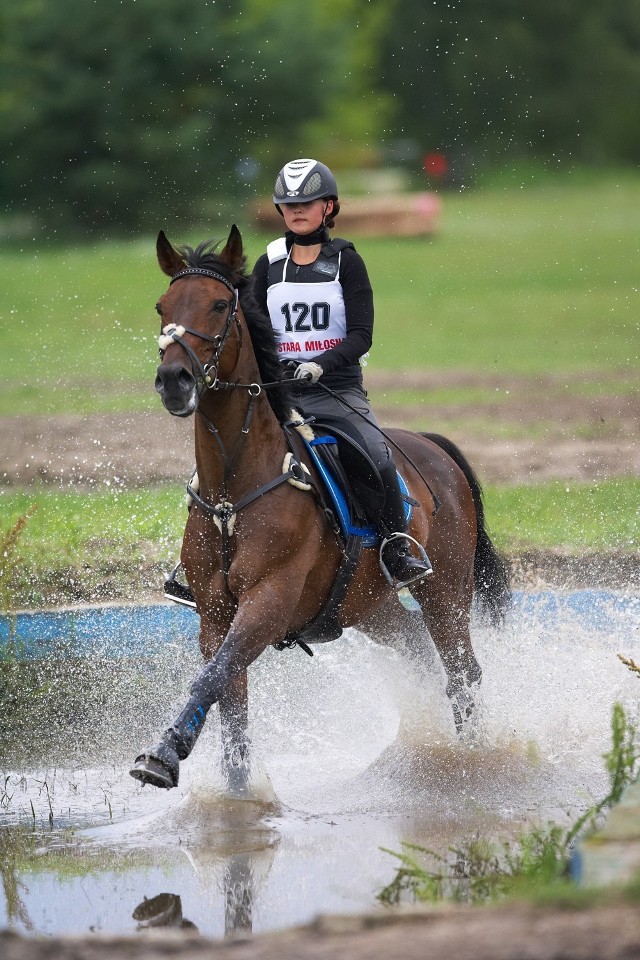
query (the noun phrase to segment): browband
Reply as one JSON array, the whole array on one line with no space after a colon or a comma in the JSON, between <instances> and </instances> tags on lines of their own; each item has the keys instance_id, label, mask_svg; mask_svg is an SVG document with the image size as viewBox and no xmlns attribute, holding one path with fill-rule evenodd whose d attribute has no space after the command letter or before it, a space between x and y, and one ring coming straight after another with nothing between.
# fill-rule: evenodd
<instances>
[{"instance_id":1,"label":"browband","mask_svg":"<svg viewBox=\"0 0 640 960\"><path fill-rule=\"evenodd\" d=\"M221 274L208 269L195 267L190 267L176 273L171 279L170 286L176 281L187 276L206 276L214 279L224 284L231 293L235 293L235 288L229 280Z\"/></svg>"}]
</instances>

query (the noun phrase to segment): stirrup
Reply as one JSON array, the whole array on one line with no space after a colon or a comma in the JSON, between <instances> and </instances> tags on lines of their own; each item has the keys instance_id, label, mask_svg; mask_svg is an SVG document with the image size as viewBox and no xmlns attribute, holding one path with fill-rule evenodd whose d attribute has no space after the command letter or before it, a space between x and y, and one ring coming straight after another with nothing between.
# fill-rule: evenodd
<instances>
[{"instance_id":1,"label":"stirrup","mask_svg":"<svg viewBox=\"0 0 640 960\"><path fill-rule=\"evenodd\" d=\"M382 540L379 551L379 563L382 571L390 585L396 590L400 590L418 582L433 573L432 565L423 547L416 539L405 533L395 532ZM383 552L386 546L391 543L400 539L412 544L417 548L423 568L416 573L416 575L404 581L395 580L393 576L388 569L383 557ZM414 561L419 559L413 557Z\"/></svg>"},{"instance_id":2,"label":"stirrup","mask_svg":"<svg viewBox=\"0 0 640 960\"><path fill-rule=\"evenodd\" d=\"M173 602L195 609L196 606L195 599L188 585L181 584L177 579L177 575L183 565L179 562L164 583L164 597Z\"/></svg>"}]
</instances>

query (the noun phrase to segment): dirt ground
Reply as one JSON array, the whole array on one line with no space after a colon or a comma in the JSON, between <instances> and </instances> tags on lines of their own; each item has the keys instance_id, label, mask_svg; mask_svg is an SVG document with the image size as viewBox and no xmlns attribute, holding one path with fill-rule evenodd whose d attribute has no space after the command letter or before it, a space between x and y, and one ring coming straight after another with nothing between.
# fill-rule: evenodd
<instances>
[{"instance_id":1,"label":"dirt ground","mask_svg":"<svg viewBox=\"0 0 640 960\"><path fill-rule=\"evenodd\" d=\"M158 960L172 958L191 960L214 957L218 960L393 960L449 960L453 957L465 960L633 960L640 957L640 911L637 904L602 906L584 910L560 909L514 904L498 907L458 907L410 912L384 916L323 918L304 928L226 941L214 941L175 931L158 930L132 938L83 938L28 940L8 932L0 933L0 955L6 960Z\"/></svg>"},{"instance_id":2,"label":"dirt ground","mask_svg":"<svg viewBox=\"0 0 640 960\"><path fill-rule=\"evenodd\" d=\"M386 374L366 371L366 382L380 424L443 433L459 445L483 482L516 484L554 479L593 481L609 477L640 474L638 427L640 423L640 391L633 375L622 372L598 377L598 391L583 375L567 374L538 378L473 375L459 372ZM24 487L35 483L83 489L113 483L135 486L184 480L192 464L192 421L172 418L159 407L155 412L109 415L12 416L0 418L0 485ZM399 390L422 391L424 403L407 405L394 397ZM482 398L477 402L454 398L457 391L463 399L471 390ZM438 401L444 390L451 399Z\"/></svg>"}]
</instances>

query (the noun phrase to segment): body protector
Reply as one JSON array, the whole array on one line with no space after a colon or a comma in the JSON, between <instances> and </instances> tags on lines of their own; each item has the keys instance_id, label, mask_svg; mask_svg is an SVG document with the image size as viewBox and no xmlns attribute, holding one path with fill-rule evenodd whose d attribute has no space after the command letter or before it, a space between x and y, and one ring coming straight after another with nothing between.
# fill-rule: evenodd
<instances>
[{"instance_id":1,"label":"body protector","mask_svg":"<svg viewBox=\"0 0 640 960\"><path fill-rule=\"evenodd\" d=\"M298 282L291 278L292 266L285 239L281 238L269 244L267 251L270 263L267 296L267 307L276 338L279 356L283 362L291 359L299 361L311 360L317 355L337 346L346 336L346 318L343 292L340 277L341 250L350 245L347 241L335 240L323 245L323 249L311 268L312 282Z\"/></svg>"}]
</instances>

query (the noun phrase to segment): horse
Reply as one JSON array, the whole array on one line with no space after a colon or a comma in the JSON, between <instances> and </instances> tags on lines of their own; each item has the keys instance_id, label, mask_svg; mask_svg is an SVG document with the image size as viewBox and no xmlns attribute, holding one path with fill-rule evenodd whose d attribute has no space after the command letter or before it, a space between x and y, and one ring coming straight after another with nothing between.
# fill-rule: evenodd
<instances>
[{"instance_id":1,"label":"horse","mask_svg":"<svg viewBox=\"0 0 640 960\"><path fill-rule=\"evenodd\" d=\"M168 789L178 785L180 763L191 754L210 708L218 702L221 725L221 764L230 793L247 793L250 771L247 668L267 649L302 631L324 608L344 555L344 543L319 495L316 472L303 443L292 453L292 438L313 426L294 410L270 321L253 300L240 231L233 225L221 253L212 241L175 249L161 230L156 243L158 264L171 281L155 307L161 319L160 357L155 387L166 410L175 417L195 417L195 458L199 487L186 523L180 558L200 616L199 646L205 663L192 684L186 705L155 746L142 750L129 773L144 784ZM502 620L511 597L506 566L487 533L480 483L466 459L454 443L439 435L390 430L395 462L415 503L408 533L428 550L434 573L410 587L448 678L446 689L459 733L471 722L482 671L471 645L470 620L473 596L496 625ZM337 611L339 630L367 623L376 612L401 608L395 589L383 574L376 549L363 549Z\"/></svg>"}]
</instances>

